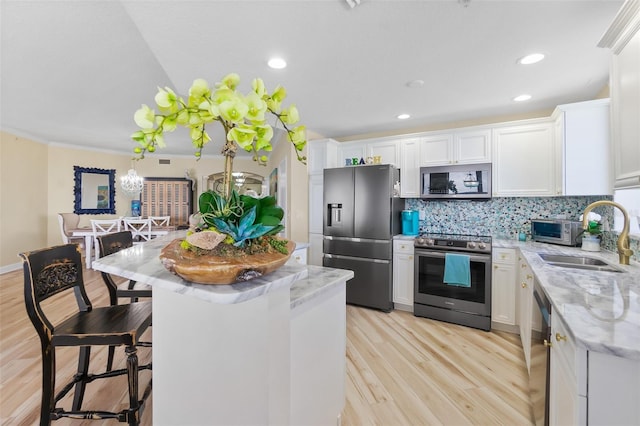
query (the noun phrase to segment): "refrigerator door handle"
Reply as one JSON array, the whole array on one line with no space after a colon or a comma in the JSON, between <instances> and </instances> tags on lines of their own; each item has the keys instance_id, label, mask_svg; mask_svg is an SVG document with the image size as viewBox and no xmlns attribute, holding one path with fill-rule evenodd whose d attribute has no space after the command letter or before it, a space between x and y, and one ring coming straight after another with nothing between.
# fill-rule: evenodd
<instances>
[{"instance_id":1,"label":"refrigerator door handle","mask_svg":"<svg viewBox=\"0 0 640 426\"><path fill-rule=\"evenodd\" d=\"M360 242L375 243L386 244L390 244L390 240L367 239L360 238L346 237L337 237L324 235L322 239L338 241Z\"/></svg>"},{"instance_id":2,"label":"refrigerator door handle","mask_svg":"<svg viewBox=\"0 0 640 426\"><path fill-rule=\"evenodd\" d=\"M389 264L390 262L389 260L377 259L366 258L347 256L340 255L326 254L325 252L324 257L328 258L337 259L353 260L360 261L375 263Z\"/></svg>"}]
</instances>

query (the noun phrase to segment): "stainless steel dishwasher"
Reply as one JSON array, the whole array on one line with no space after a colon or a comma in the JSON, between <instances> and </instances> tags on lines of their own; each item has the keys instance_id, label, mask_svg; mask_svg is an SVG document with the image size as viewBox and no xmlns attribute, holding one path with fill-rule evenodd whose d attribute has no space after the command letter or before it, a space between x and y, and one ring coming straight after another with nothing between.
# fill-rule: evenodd
<instances>
[{"instance_id":1,"label":"stainless steel dishwasher","mask_svg":"<svg viewBox=\"0 0 640 426\"><path fill-rule=\"evenodd\" d=\"M530 396L532 407L532 419L535 425L549 425L549 388L550 366L551 330L551 305L549 301L537 280L534 280L532 315L541 315L541 331L534 330L532 325L531 344L531 359L529 381Z\"/></svg>"}]
</instances>

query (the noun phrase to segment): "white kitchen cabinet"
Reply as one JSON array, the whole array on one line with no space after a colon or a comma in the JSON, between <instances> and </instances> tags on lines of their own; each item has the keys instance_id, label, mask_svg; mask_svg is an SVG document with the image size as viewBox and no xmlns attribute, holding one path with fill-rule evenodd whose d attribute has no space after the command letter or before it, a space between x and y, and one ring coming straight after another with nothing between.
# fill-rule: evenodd
<instances>
[{"instance_id":1,"label":"white kitchen cabinet","mask_svg":"<svg viewBox=\"0 0 640 426\"><path fill-rule=\"evenodd\" d=\"M400 151L400 164L401 198L420 198L420 151L420 138L401 140Z\"/></svg>"},{"instance_id":2,"label":"white kitchen cabinet","mask_svg":"<svg viewBox=\"0 0 640 426\"><path fill-rule=\"evenodd\" d=\"M493 180L493 196L551 196L556 195L556 167L557 155L553 130L553 124L549 118L542 120L528 120L526 124L520 124L493 128L493 162L492 166Z\"/></svg>"},{"instance_id":3,"label":"white kitchen cabinet","mask_svg":"<svg viewBox=\"0 0 640 426\"><path fill-rule=\"evenodd\" d=\"M517 287L519 295L518 313L520 336L527 368L530 372L531 358L532 313L533 293L534 278L532 270L526 261L522 256L518 256L518 278Z\"/></svg>"},{"instance_id":4,"label":"white kitchen cabinet","mask_svg":"<svg viewBox=\"0 0 640 426\"><path fill-rule=\"evenodd\" d=\"M349 165L353 165L352 163L354 159L358 163L361 159L366 161L367 154L366 145L364 142L359 141L357 142L344 142L339 144L338 151L338 157L339 167L346 166L347 159L349 161Z\"/></svg>"},{"instance_id":5,"label":"white kitchen cabinet","mask_svg":"<svg viewBox=\"0 0 640 426\"><path fill-rule=\"evenodd\" d=\"M421 138L420 149L420 163L421 167L454 164L469 164L476 163L491 162L491 129L474 129L462 130L450 133L432 134Z\"/></svg>"},{"instance_id":6,"label":"white kitchen cabinet","mask_svg":"<svg viewBox=\"0 0 640 426\"><path fill-rule=\"evenodd\" d=\"M586 418L587 414L587 360L586 351L576 347L575 343L558 316L552 313L551 322L551 331L549 399L550 403L549 412L549 425L582 425L587 424Z\"/></svg>"},{"instance_id":7,"label":"white kitchen cabinet","mask_svg":"<svg viewBox=\"0 0 640 426\"><path fill-rule=\"evenodd\" d=\"M492 328L512 332L517 330L516 325L516 280L517 276L515 267L516 263L516 249L496 248L493 249L492 260L493 267L492 276L492 305L491 314Z\"/></svg>"},{"instance_id":8,"label":"white kitchen cabinet","mask_svg":"<svg viewBox=\"0 0 640 426\"><path fill-rule=\"evenodd\" d=\"M623 188L640 187L640 118L640 2L636 0L625 2L612 24L597 46L610 48L613 52L610 73L612 140L613 150L614 184L615 188Z\"/></svg>"},{"instance_id":9,"label":"white kitchen cabinet","mask_svg":"<svg viewBox=\"0 0 640 426\"><path fill-rule=\"evenodd\" d=\"M400 143L396 138L387 140L374 139L340 143L338 151L339 166L346 166L347 160L351 161L349 165L353 165L354 159L359 164L361 159L366 165L369 158L371 162L376 157L380 157L380 164L390 164L399 167L400 161Z\"/></svg>"},{"instance_id":10,"label":"white kitchen cabinet","mask_svg":"<svg viewBox=\"0 0 640 426\"><path fill-rule=\"evenodd\" d=\"M339 143L331 139L309 141L307 155L307 160L309 175L309 180L308 184L309 192L309 205L308 209L309 219L309 240L310 244L305 261L307 263L314 265L322 266L323 208L323 170L326 168L333 168L341 166L338 162Z\"/></svg>"},{"instance_id":11,"label":"white kitchen cabinet","mask_svg":"<svg viewBox=\"0 0 640 426\"><path fill-rule=\"evenodd\" d=\"M400 145L397 140L393 140L366 143L366 155L365 160L369 157L373 158L380 157L380 164L390 164L398 168L400 164Z\"/></svg>"},{"instance_id":12,"label":"white kitchen cabinet","mask_svg":"<svg viewBox=\"0 0 640 426\"><path fill-rule=\"evenodd\" d=\"M393 297L394 307L397 309L413 312L414 278L414 247L413 240L393 240Z\"/></svg>"},{"instance_id":13,"label":"white kitchen cabinet","mask_svg":"<svg viewBox=\"0 0 640 426\"><path fill-rule=\"evenodd\" d=\"M560 316L552 306L551 321L549 388L549 413L550 425L640 425L640 360L629 359L594 351L588 351L577 345ZM629 378L622 381L620 377Z\"/></svg>"},{"instance_id":14,"label":"white kitchen cabinet","mask_svg":"<svg viewBox=\"0 0 640 426\"><path fill-rule=\"evenodd\" d=\"M558 156L556 175L556 194L569 196L608 195L612 194L611 175L610 114L609 99L601 99L592 101L561 105L556 108L552 116L555 120L554 125L556 142L556 146L559 151Z\"/></svg>"},{"instance_id":15,"label":"white kitchen cabinet","mask_svg":"<svg viewBox=\"0 0 640 426\"><path fill-rule=\"evenodd\" d=\"M323 234L323 174L320 174L314 174L309 176L309 232Z\"/></svg>"},{"instance_id":16,"label":"white kitchen cabinet","mask_svg":"<svg viewBox=\"0 0 640 426\"><path fill-rule=\"evenodd\" d=\"M308 262L307 247L296 248L292 254L291 258L295 260L298 264L306 265Z\"/></svg>"},{"instance_id":17,"label":"white kitchen cabinet","mask_svg":"<svg viewBox=\"0 0 640 426\"><path fill-rule=\"evenodd\" d=\"M319 266L323 266L323 233L310 233L309 236L308 264L313 265Z\"/></svg>"},{"instance_id":18,"label":"white kitchen cabinet","mask_svg":"<svg viewBox=\"0 0 640 426\"><path fill-rule=\"evenodd\" d=\"M331 139L323 139L317 140L309 141L307 145L307 165L309 174L321 174L325 168L333 168L343 165L337 163L338 159L338 142Z\"/></svg>"}]
</instances>

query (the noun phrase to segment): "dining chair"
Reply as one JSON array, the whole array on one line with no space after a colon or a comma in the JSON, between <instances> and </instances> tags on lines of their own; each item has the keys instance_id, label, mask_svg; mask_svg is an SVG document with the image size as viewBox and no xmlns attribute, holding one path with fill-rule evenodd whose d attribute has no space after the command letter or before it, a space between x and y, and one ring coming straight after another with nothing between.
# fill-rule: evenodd
<instances>
[{"instance_id":1,"label":"dining chair","mask_svg":"<svg viewBox=\"0 0 640 426\"><path fill-rule=\"evenodd\" d=\"M131 302L137 302L139 297L148 298L152 297L152 287L145 284L138 283L134 280L127 280L121 277L114 278L112 274L101 272L102 277L108 291L110 304L113 306L118 305L118 298L130 298ZM133 246L132 233L128 230L119 232L98 236L98 240L101 256L107 256ZM113 363L115 347L110 345L109 349L107 363L107 371L111 370ZM139 342L140 346L151 346L146 342Z\"/></svg>"},{"instance_id":2,"label":"dining chair","mask_svg":"<svg viewBox=\"0 0 640 426\"><path fill-rule=\"evenodd\" d=\"M58 221L60 228L62 239L63 244L73 243L77 243L82 247L84 247L84 237L73 236L71 230L73 229L77 229L80 221L80 215L73 213L57 213Z\"/></svg>"},{"instance_id":3,"label":"dining chair","mask_svg":"<svg viewBox=\"0 0 640 426\"><path fill-rule=\"evenodd\" d=\"M145 219L139 218L134 219L125 217L123 220L124 226L124 230L127 230L131 232L134 244L145 242L151 240L151 220L148 218Z\"/></svg>"},{"instance_id":4,"label":"dining chair","mask_svg":"<svg viewBox=\"0 0 640 426\"><path fill-rule=\"evenodd\" d=\"M103 235L115 232L120 232L122 228L122 222L120 219L98 220L90 220L93 234L93 243L95 251L95 259L98 259L100 257L99 248L97 237Z\"/></svg>"},{"instance_id":5,"label":"dining chair","mask_svg":"<svg viewBox=\"0 0 640 426\"><path fill-rule=\"evenodd\" d=\"M151 221L151 226L154 227L159 227L170 226L170 224L171 216L148 216Z\"/></svg>"},{"instance_id":6,"label":"dining chair","mask_svg":"<svg viewBox=\"0 0 640 426\"><path fill-rule=\"evenodd\" d=\"M27 314L40 339L42 358L42 385L40 425L49 425L51 421L63 418L88 419L114 419L134 425L139 424L140 412L151 392L151 379L139 400L139 371L151 369L151 364L139 365L137 352L138 340L152 322L152 307L149 301L114 306L94 307L87 295L84 284L81 254L74 243L18 254L23 260L24 282L24 296ZM82 410L82 404L87 383L98 380L127 374L129 402L127 408L120 411ZM91 347L113 345L124 346L127 357L126 368L102 373L89 373ZM77 374L56 394L56 347L79 347ZM47 316L41 304L52 296L56 296L56 303L68 302L70 306L64 311L70 314L60 321L52 322ZM74 388L71 410L56 406Z\"/></svg>"}]
</instances>

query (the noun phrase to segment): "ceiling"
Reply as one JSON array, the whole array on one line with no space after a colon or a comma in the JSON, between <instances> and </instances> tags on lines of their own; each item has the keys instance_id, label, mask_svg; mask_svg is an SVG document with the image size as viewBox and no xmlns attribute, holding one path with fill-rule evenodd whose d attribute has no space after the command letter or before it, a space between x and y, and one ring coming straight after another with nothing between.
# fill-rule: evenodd
<instances>
[{"instance_id":1,"label":"ceiling","mask_svg":"<svg viewBox=\"0 0 640 426\"><path fill-rule=\"evenodd\" d=\"M596 46L621 6L622 0L578 1L472 0L466 4L458 0L428 1L363 0L352 9L345 0L285 1L166 1L0 1L1 28L1 129L39 141L94 147L127 153L135 146L129 137L137 129L132 116L142 103L151 105L158 86L169 86L184 95L195 78L204 78L213 84L232 71L242 78L240 91L248 92L252 78L261 77L269 90L282 83L289 95L284 104L295 103L310 134L345 140L361 135L401 133L446 124L547 111L560 104L593 99L607 85L610 51ZM166 136L165 155L189 155L193 151L186 131ZM544 52L546 60L524 67L515 60L531 52ZM283 56L289 66L281 71L268 68L265 61L273 55ZM529 102L514 103L511 99L525 92L534 96ZM209 144L203 153L217 156L222 144ZM423 87L410 88L408 81L423 80ZM412 116L402 122L395 117L402 112Z\"/></svg>"}]
</instances>

